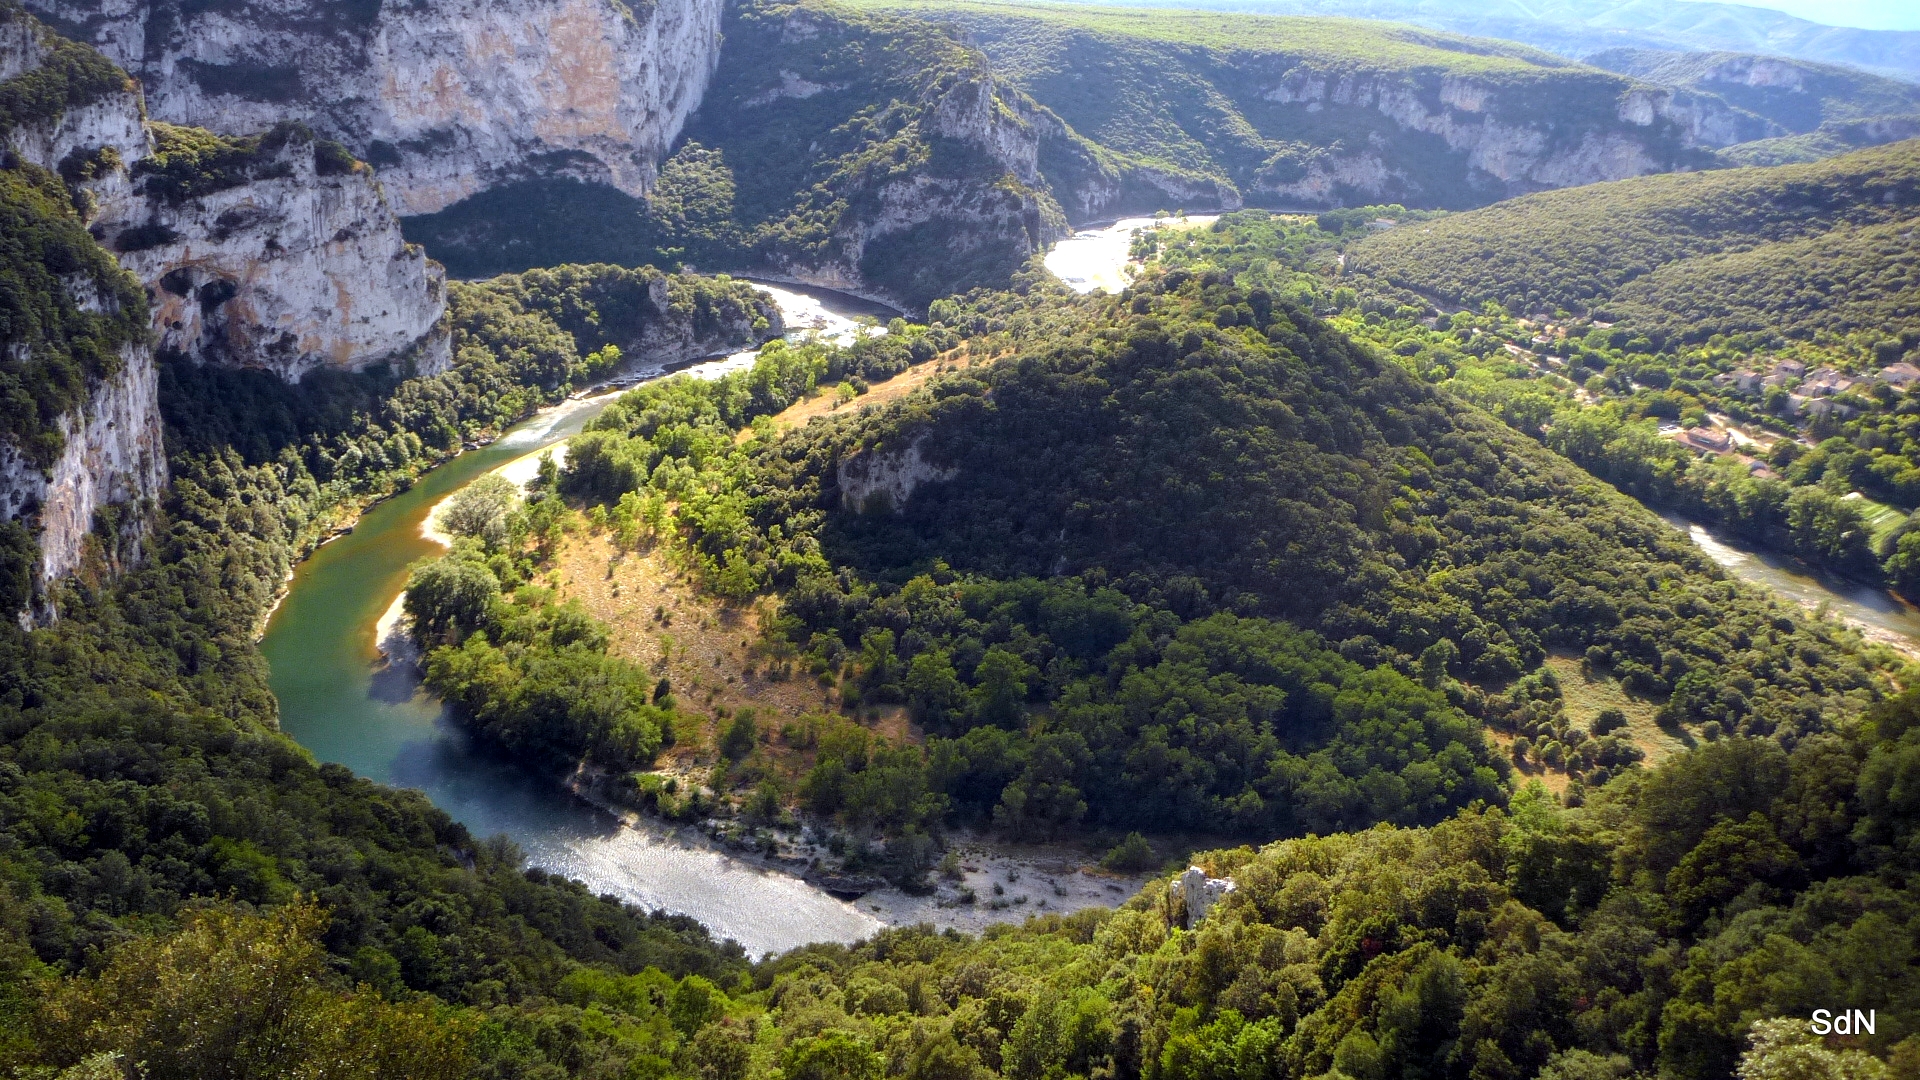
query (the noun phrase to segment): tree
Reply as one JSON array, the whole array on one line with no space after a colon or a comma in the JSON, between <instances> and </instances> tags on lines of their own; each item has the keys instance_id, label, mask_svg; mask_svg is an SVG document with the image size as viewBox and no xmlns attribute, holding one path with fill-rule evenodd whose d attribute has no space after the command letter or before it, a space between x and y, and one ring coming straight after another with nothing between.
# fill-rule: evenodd
<instances>
[{"instance_id":1,"label":"tree","mask_svg":"<svg viewBox=\"0 0 1920 1080\"><path fill-rule=\"evenodd\" d=\"M1809 1030L1808 1021L1783 1017L1755 1022L1749 1037L1750 1047L1742 1056L1736 1071L1740 1080L1884 1080L1890 1074L1884 1063L1861 1050L1831 1050Z\"/></svg>"},{"instance_id":2,"label":"tree","mask_svg":"<svg viewBox=\"0 0 1920 1080\"><path fill-rule=\"evenodd\" d=\"M34 1033L55 1068L97 1059L100 1054L119 1053L152 1080L241 1080L265 1076L431 1080L467 1075L467 1026L437 1019L430 1008L385 1003L373 995L328 988L326 953L319 940L329 917L312 901L299 901L258 916L219 907L192 912L175 934L135 939L120 947L97 976L58 984L33 1016Z\"/></svg>"},{"instance_id":3,"label":"tree","mask_svg":"<svg viewBox=\"0 0 1920 1080\"><path fill-rule=\"evenodd\" d=\"M458 642L486 623L489 610L500 594L500 582L486 566L456 555L417 564L407 582L405 609L412 621L415 635L426 642Z\"/></svg>"},{"instance_id":4,"label":"tree","mask_svg":"<svg viewBox=\"0 0 1920 1080\"><path fill-rule=\"evenodd\" d=\"M971 695L974 715L977 722L1008 728L1018 728L1023 718L1029 680L1038 674L1038 670L1015 653L999 647L986 650L975 672L976 686Z\"/></svg>"},{"instance_id":5,"label":"tree","mask_svg":"<svg viewBox=\"0 0 1920 1080\"><path fill-rule=\"evenodd\" d=\"M944 649L934 648L917 654L910 663L904 687L913 713L922 726L943 731L964 699L965 690L958 678L950 657Z\"/></svg>"},{"instance_id":6,"label":"tree","mask_svg":"<svg viewBox=\"0 0 1920 1080\"><path fill-rule=\"evenodd\" d=\"M496 546L507 537L507 515L521 499L520 489L509 480L495 473L485 473L450 497L438 515L439 526L452 535L479 539L490 546Z\"/></svg>"},{"instance_id":7,"label":"tree","mask_svg":"<svg viewBox=\"0 0 1920 1080\"><path fill-rule=\"evenodd\" d=\"M845 1032L831 1031L822 1035L798 1040L788 1049L783 1062L785 1080L878 1080L883 1071L883 1061L865 1042Z\"/></svg>"}]
</instances>

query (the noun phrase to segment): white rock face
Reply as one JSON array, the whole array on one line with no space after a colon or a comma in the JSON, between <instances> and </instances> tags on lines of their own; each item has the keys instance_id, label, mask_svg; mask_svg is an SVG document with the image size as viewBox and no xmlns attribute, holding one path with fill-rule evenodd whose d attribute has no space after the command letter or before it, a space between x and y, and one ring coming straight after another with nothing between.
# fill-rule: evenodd
<instances>
[{"instance_id":1,"label":"white rock face","mask_svg":"<svg viewBox=\"0 0 1920 1080\"><path fill-rule=\"evenodd\" d=\"M322 364L355 370L377 362L405 360L425 375L444 370L450 363L446 329L439 324L445 305L444 270L403 239L395 213L368 169L320 174L311 137L302 133L284 141L275 160L254 171L260 178L178 204L141 196L138 164L153 153L139 95L131 84L127 92L69 111L50 124L14 131L8 146L23 159L56 172L72 158L91 157L105 161L83 184L92 201L92 230L111 251L126 246L122 235L135 226L162 226L176 234L172 242L119 253L120 261L149 288L160 346L200 360L265 368L293 381ZM41 62L40 28L23 18L0 25L0 70L23 75Z\"/></svg>"},{"instance_id":2,"label":"white rock face","mask_svg":"<svg viewBox=\"0 0 1920 1080\"><path fill-rule=\"evenodd\" d=\"M1199 866L1192 866L1176 878L1170 888L1172 897L1182 902L1184 909L1184 926L1189 930L1202 921L1210 910L1221 898L1235 890L1235 882L1229 878L1211 878Z\"/></svg>"},{"instance_id":3,"label":"white rock face","mask_svg":"<svg viewBox=\"0 0 1920 1080\"><path fill-rule=\"evenodd\" d=\"M352 12L377 6L326 0L244 0L179 15L180 7L137 0L31 0L30 8L85 28L94 44L142 79L154 118L238 135L258 131L284 119L301 119L375 164L400 214L433 212L505 180L534 175L568 175L605 182L638 197L652 184L658 163L701 99L718 58L723 0L658 0L651 6L608 0L436 0L432 3L381 2L370 19Z\"/></svg>"},{"instance_id":4,"label":"white rock face","mask_svg":"<svg viewBox=\"0 0 1920 1080\"><path fill-rule=\"evenodd\" d=\"M266 172L278 173L174 206L136 191L135 167L153 151L136 87L128 89L11 133L5 147L20 158L78 181L94 233L112 250L114 240L135 225L160 224L178 233L172 242L121 255L121 262L149 288L159 343L200 359L267 367L292 380L322 363L353 368L402 357L427 373L448 363L444 272L401 238L398 221L368 170L318 174L311 136L288 138ZM0 520L28 519L38 531L42 586L78 567L97 512L105 506L156 500L167 479L153 346L142 344L123 349L119 371L92 384L80 409L62 418L63 452L44 472L8 443L0 442ZM0 22L0 82L29 73L45 59L44 31L27 19ZM103 301L91 281L76 278L66 285L79 307L98 311Z\"/></svg>"},{"instance_id":5,"label":"white rock face","mask_svg":"<svg viewBox=\"0 0 1920 1080\"><path fill-rule=\"evenodd\" d=\"M0 83L38 67L42 62L44 53L39 34L31 23L16 19L0 23Z\"/></svg>"},{"instance_id":6,"label":"white rock face","mask_svg":"<svg viewBox=\"0 0 1920 1080\"><path fill-rule=\"evenodd\" d=\"M154 499L167 481L153 351L141 343L123 348L117 373L93 382L80 409L59 419L63 451L45 471L28 461L14 444L0 439L0 520L27 520L34 527L41 552L38 580L41 586L78 568L96 513L105 506ZM130 91L64 113L48 124L20 127L10 134L5 147L24 161L55 171L72 155L95 156L103 149L112 151L87 188L97 213L125 214L134 201L124 165L146 155L148 145L137 96ZM30 20L17 18L0 24L0 83L30 73L44 61L43 30ZM101 311L104 301L91 278L76 274L65 282L70 297L81 310ZM51 618L52 612L41 600L32 618Z\"/></svg>"},{"instance_id":7,"label":"white rock face","mask_svg":"<svg viewBox=\"0 0 1920 1080\"><path fill-rule=\"evenodd\" d=\"M163 226L178 235L172 242L120 254L121 262L149 285L160 348L202 360L269 370L292 382L320 366L356 370L378 362L411 363L421 375L439 373L450 365L447 330L440 324L446 301L445 270L403 239L396 216L366 170L325 174L316 168L313 141L304 134L288 140L260 178L177 205L149 196L145 227ZM110 246L121 230L110 230Z\"/></svg>"},{"instance_id":8,"label":"white rock face","mask_svg":"<svg viewBox=\"0 0 1920 1080\"><path fill-rule=\"evenodd\" d=\"M64 451L45 474L21 458L14 446L0 441L0 517L10 520L25 516L38 517L42 582L56 579L77 568L97 510L105 506L152 498L166 482L166 465L158 407L152 349L137 345L122 350L120 373L93 385L83 413L62 418L60 426L65 439Z\"/></svg>"},{"instance_id":9,"label":"white rock face","mask_svg":"<svg viewBox=\"0 0 1920 1080\"><path fill-rule=\"evenodd\" d=\"M950 479L957 474L955 470L937 466L923 456L921 439L901 449L889 451L869 451L849 457L837 464L836 475L842 508L859 512L896 512L903 507L916 489L923 484Z\"/></svg>"},{"instance_id":10,"label":"white rock face","mask_svg":"<svg viewBox=\"0 0 1920 1080\"><path fill-rule=\"evenodd\" d=\"M1403 131L1438 136L1449 150L1464 154L1471 178L1493 191L1506 194L1606 181L1672 169L1671 150L1677 146L1725 146L1740 139L1732 111L1697 97L1651 87L1630 88L1621 97L1616 114L1629 130L1588 131L1575 141L1557 137L1542 125L1504 121L1498 116L1503 94L1515 93L1466 77L1446 76L1434 91L1399 76L1367 75L1334 76L1301 68L1269 76L1261 96L1269 101L1318 111L1331 105L1375 109ZM1379 193L1394 176L1374 149L1358 147L1344 155L1324 155L1307 166L1304 177L1257 185L1268 195L1324 202L1335 189L1343 186L1364 193Z\"/></svg>"}]
</instances>

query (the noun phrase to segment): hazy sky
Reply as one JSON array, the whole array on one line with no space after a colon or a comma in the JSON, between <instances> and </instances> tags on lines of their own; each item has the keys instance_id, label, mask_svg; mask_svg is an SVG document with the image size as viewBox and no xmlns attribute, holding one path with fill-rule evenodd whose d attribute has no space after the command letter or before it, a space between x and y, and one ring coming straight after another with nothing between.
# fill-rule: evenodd
<instances>
[{"instance_id":1,"label":"hazy sky","mask_svg":"<svg viewBox=\"0 0 1920 1080\"><path fill-rule=\"evenodd\" d=\"M1802 18L1829 25L1879 29L1920 30L1920 0L1729 0L1733 2L1783 11Z\"/></svg>"}]
</instances>

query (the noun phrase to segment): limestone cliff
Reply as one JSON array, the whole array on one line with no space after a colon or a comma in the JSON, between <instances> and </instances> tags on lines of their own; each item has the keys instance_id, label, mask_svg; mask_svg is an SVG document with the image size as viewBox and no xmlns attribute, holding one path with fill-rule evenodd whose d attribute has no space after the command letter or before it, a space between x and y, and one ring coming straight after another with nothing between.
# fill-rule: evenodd
<instances>
[{"instance_id":1,"label":"limestone cliff","mask_svg":"<svg viewBox=\"0 0 1920 1080\"><path fill-rule=\"evenodd\" d=\"M1531 99L1548 92L1546 87L1455 75L1422 77L1423 73L1378 73L1344 77L1295 67L1276 72L1255 70L1261 99L1311 114L1337 108L1371 110L1390 123L1401 138L1432 138L1461 164L1466 184L1493 197L1614 180L1690 165L1689 149L1723 146L1758 136L1759 123L1707 98L1659 87L1626 84L1594 88L1596 103L1612 98L1611 115L1570 125ZM1369 199L1420 187L1422 180L1394 150L1394 139L1375 137L1349 149L1327 148L1288 165L1261 171L1249 187L1264 196L1320 204Z\"/></svg>"},{"instance_id":2,"label":"limestone cliff","mask_svg":"<svg viewBox=\"0 0 1920 1080\"><path fill-rule=\"evenodd\" d=\"M7 234L8 309L26 318L10 319L0 346L0 371L10 389L0 439L0 521L25 523L39 549L29 573L36 616L52 616L45 585L79 566L98 513L112 505L139 504L157 497L166 477L153 356L141 288L87 235L80 211L122 213L133 201L123 164L147 151L139 104L125 76L88 51L59 39L9 5L0 5L0 80L11 108L0 115L0 233ZM133 527L124 533L129 547L108 555L132 555L142 530ZM29 598L8 594L6 616L17 615Z\"/></svg>"},{"instance_id":3,"label":"limestone cliff","mask_svg":"<svg viewBox=\"0 0 1920 1080\"><path fill-rule=\"evenodd\" d=\"M835 478L842 508L862 513L894 513L903 509L916 489L924 484L952 479L957 473L955 469L941 467L926 459L923 453L925 438L921 437L900 448L866 450L841 460L836 467Z\"/></svg>"},{"instance_id":4,"label":"limestone cliff","mask_svg":"<svg viewBox=\"0 0 1920 1080\"><path fill-rule=\"evenodd\" d=\"M0 0L0 168L13 253L24 263L12 271L32 295L35 317L0 344L7 382L18 386L0 434L0 520L27 522L40 547L34 577L42 586L77 567L99 510L156 500L167 476L156 393L155 346L198 360L266 367L291 380L321 364L352 368L391 359L431 372L447 364L444 274L400 235L398 222L368 168L294 124L242 141L145 122L137 85L94 50L60 38L5 0ZM137 543L138 526L120 533Z\"/></svg>"},{"instance_id":5,"label":"limestone cliff","mask_svg":"<svg viewBox=\"0 0 1920 1080\"><path fill-rule=\"evenodd\" d=\"M97 237L149 288L161 349L200 360L266 368L292 380L321 365L355 369L386 360L408 363L425 374L447 367L446 332L437 326L445 306L444 274L418 247L404 242L396 216L371 170L296 124L281 123L264 135L236 140L164 124L146 125L138 89L91 50L59 38L17 11L0 25L0 81L59 79L30 96L66 102L10 126L4 143L20 159L56 172L69 182ZM106 68L88 80L76 79L68 69ZM58 50L63 63L48 66L45 58Z\"/></svg>"},{"instance_id":6,"label":"limestone cliff","mask_svg":"<svg viewBox=\"0 0 1920 1080\"><path fill-rule=\"evenodd\" d=\"M446 301L444 271L402 237L398 221L368 169L297 125L281 125L256 140L223 141L157 124L158 153L133 168L145 215L138 220L107 223L99 232L128 268L150 285L160 349L199 360L267 369L292 382L318 367L357 369L382 361L411 366L421 374L438 373L450 365L447 334L439 325Z\"/></svg>"},{"instance_id":7,"label":"limestone cliff","mask_svg":"<svg viewBox=\"0 0 1920 1080\"><path fill-rule=\"evenodd\" d=\"M690 128L688 137L718 152L737 191L732 209L750 222L754 268L798 281L853 292L911 309L955 290L999 282L1066 230L1066 216L1045 188L1040 160L1043 135L1053 120L1027 98L994 77L981 56L937 29L915 21L875 18L827 4L743 4L729 11L727 49L708 100Z\"/></svg>"},{"instance_id":8,"label":"limestone cliff","mask_svg":"<svg viewBox=\"0 0 1920 1080\"><path fill-rule=\"evenodd\" d=\"M57 419L58 432L63 448L48 467L36 466L16 443L0 441L0 520L26 520L34 532L41 552L36 574L42 586L78 568L97 513L108 506L141 503L155 499L167 479L152 348L141 344L122 347L118 372L89 382L84 406ZM42 615L51 614L42 598Z\"/></svg>"},{"instance_id":9,"label":"limestone cliff","mask_svg":"<svg viewBox=\"0 0 1920 1080\"><path fill-rule=\"evenodd\" d=\"M1166 208L1301 207L1396 201L1422 206L1466 208L1531 191L1716 164L1710 149L1765 135L1766 122L1711 95L1655 85L1504 42L1467 39L1374 22L1193 13L1137 18L1094 5L1034 8L935 2L900 3L897 11L957 28L964 41L984 52L996 77L1052 112L1061 128L1042 146L1042 171L1053 193L1078 221Z\"/></svg>"},{"instance_id":10,"label":"limestone cliff","mask_svg":"<svg viewBox=\"0 0 1920 1080\"><path fill-rule=\"evenodd\" d=\"M376 165L397 209L405 215L435 211L504 180L557 174L595 180L639 196L705 89L719 54L722 0L665 0L629 5L618 0L437 0L433 3L382 3L359 0L245 0L214 5L182 5L159 0L29 0L34 10L74 28L143 81L154 118L239 136L288 119L301 120Z\"/></svg>"}]
</instances>

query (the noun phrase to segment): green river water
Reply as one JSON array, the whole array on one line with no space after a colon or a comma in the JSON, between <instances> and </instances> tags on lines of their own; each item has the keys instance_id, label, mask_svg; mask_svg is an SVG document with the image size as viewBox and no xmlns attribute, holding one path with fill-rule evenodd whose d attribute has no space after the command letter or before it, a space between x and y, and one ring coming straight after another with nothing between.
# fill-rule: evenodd
<instances>
[{"instance_id":1,"label":"green river water","mask_svg":"<svg viewBox=\"0 0 1920 1080\"><path fill-rule=\"evenodd\" d=\"M389 664L376 644L377 627L403 590L410 564L443 551L421 528L438 502L484 472L574 435L616 395L566 401L511 430L490 446L465 453L421 477L411 489L372 507L351 532L326 543L297 568L285 599L270 619L262 643L284 730L322 761L337 762L372 780L418 790L478 836L505 834L519 844L532 864L581 879L597 892L614 894L645 907L694 915L720 935L736 939L756 954L820 940L855 940L881 927L879 921L789 875L763 870L642 822L626 825L570 795L557 782L479 747L438 701L423 691L412 663ZM851 329L850 315L881 313L858 301L770 286L792 326L814 325L830 333ZM749 353L687 368L697 378L750 364Z\"/></svg>"}]
</instances>

